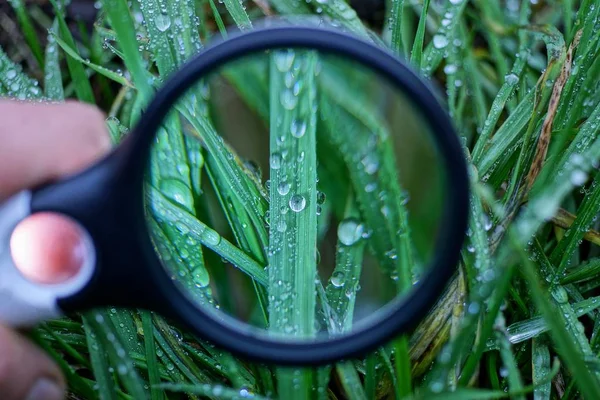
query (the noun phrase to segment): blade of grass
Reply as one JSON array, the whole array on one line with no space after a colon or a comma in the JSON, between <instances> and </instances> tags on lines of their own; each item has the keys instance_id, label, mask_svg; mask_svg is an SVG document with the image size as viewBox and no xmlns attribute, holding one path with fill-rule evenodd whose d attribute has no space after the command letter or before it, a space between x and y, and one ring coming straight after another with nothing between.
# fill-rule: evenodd
<instances>
[{"instance_id":1,"label":"blade of grass","mask_svg":"<svg viewBox=\"0 0 600 400\"><path fill-rule=\"evenodd\" d=\"M544 382L550 373L551 367L550 353L548 348L545 344L541 343L539 339L533 339L532 344L532 380L535 387L533 395L534 400L550 400L552 384L550 381Z\"/></svg>"},{"instance_id":2,"label":"blade of grass","mask_svg":"<svg viewBox=\"0 0 600 400\"><path fill-rule=\"evenodd\" d=\"M154 340L152 317L150 311L141 311L141 315L144 335L145 353L145 359L147 363L148 373L148 380L150 387L150 394L151 400L161 400L165 398L162 392L156 388L156 385L160 384L161 380L156 352L155 339Z\"/></svg>"},{"instance_id":3,"label":"blade of grass","mask_svg":"<svg viewBox=\"0 0 600 400\"><path fill-rule=\"evenodd\" d=\"M9 3L14 10L21 28L23 34L27 43L39 66L42 70L45 68L44 61L44 53L36 32L25 6L21 0L9 0Z\"/></svg>"},{"instance_id":4,"label":"blade of grass","mask_svg":"<svg viewBox=\"0 0 600 400\"><path fill-rule=\"evenodd\" d=\"M79 61L69 56L66 57L68 67L78 99L86 103L95 104L95 100L93 91L86 72L84 68ZM51 4L53 5L58 23L58 32L60 36L70 48L75 49L76 45L72 35L64 17L64 12L62 6L59 5L56 0L50 0Z\"/></svg>"},{"instance_id":5,"label":"blade of grass","mask_svg":"<svg viewBox=\"0 0 600 400\"><path fill-rule=\"evenodd\" d=\"M97 340L95 331L91 326L90 319L98 317L92 311L89 315L85 315L82 317L88 341L89 354L91 359L92 369L95 378L98 385L98 389L101 399L106 400L110 400L117 399L116 384L113 377L107 354L107 349L104 348L104 343Z\"/></svg>"},{"instance_id":6,"label":"blade of grass","mask_svg":"<svg viewBox=\"0 0 600 400\"><path fill-rule=\"evenodd\" d=\"M317 237L316 140L316 115L313 111L316 101L315 68L317 61L317 53L281 49L270 57L270 202L271 228L269 234L269 329L271 334L309 338L315 334L316 310L316 293L315 289ZM311 391L312 373L308 370L291 370L279 369L278 374L278 393L297 399L309 397ZM296 94L286 87L285 76L287 71L293 71L295 80L303 82L303 89ZM296 162L301 154L305 155L301 163Z\"/></svg>"},{"instance_id":7,"label":"blade of grass","mask_svg":"<svg viewBox=\"0 0 600 400\"><path fill-rule=\"evenodd\" d=\"M60 100L64 99L64 95L61 69L59 57L58 45L55 39L58 26L58 22L56 19L50 29L47 40L48 42L45 53L44 88L44 95L50 100Z\"/></svg>"},{"instance_id":8,"label":"blade of grass","mask_svg":"<svg viewBox=\"0 0 600 400\"><path fill-rule=\"evenodd\" d=\"M424 0L421 14L416 34L411 53L411 61L416 67L420 69L422 64L422 60L424 41L426 27L427 15L429 8L430 0ZM391 35L394 37L394 34Z\"/></svg>"}]
</instances>

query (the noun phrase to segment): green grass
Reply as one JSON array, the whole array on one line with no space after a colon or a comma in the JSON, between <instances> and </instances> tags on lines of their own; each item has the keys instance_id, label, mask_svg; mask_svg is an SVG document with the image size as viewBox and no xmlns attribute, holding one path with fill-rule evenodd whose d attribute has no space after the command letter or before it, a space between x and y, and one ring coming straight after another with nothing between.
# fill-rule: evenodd
<instances>
[{"instance_id":1,"label":"green grass","mask_svg":"<svg viewBox=\"0 0 600 400\"><path fill-rule=\"evenodd\" d=\"M150 312L107 308L45 323L30 334L63 368L73 399L239 399L243 398L320 399L424 398L429 399L570 398L600 399L600 292L600 254L598 240L600 201L600 93L597 82L600 71L600 9L594 0L496 3L488 0L416 1L390 0L381 23L368 27L344 0L247 2L200 0L104 0L90 37L80 41L67 24L60 0L51 1L57 14L42 16L40 9L12 0L15 19L35 66L14 63L15 47L0 48L0 95L31 100L73 98L102 105L110 116L106 122L116 145L131 129L162 82L212 38L221 37L229 25L248 30L266 11L284 14L319 14L336 19L352 33L391 48L445 91L438 93L452 117L469 163L472 192L469 229L458 270L434 308L412 335L398 338L363 358L316 369L287 369L243 361ZM274 336L314 337L318 326L332 335L350 331L361 294L370 290L358 278L379 265L379 288L392 294L406 292L421 272L432 241L419 228L436 220L436 202L421 199L422 209L407 209L407 196L398 182L391 129L382 110L370 100L376 83L361 71L309 51L278 52L221 72L243 106L219 113L218 100L226 95L202 81L161 127L147 185L151 227L163 258L171 258L172 272L182 277L195 300L245 317ZM230 145L227 133L240 128L231 122L273 133L255 153L266 159L261 172L243 156L244 146ZM408 153L395 158L418 164L424 174L436 164L424 157L412 162ZM295 98L279 97L295 84L285 75L291 68L300 82ZM249 301L251 311L240 310L233 291Z\"/></svg>"}]
</instances>

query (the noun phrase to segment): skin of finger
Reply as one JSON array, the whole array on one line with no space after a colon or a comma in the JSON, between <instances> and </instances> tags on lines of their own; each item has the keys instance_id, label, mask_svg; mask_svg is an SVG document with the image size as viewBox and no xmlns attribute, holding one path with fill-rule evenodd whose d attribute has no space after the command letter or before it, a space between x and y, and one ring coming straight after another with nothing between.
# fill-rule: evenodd
<instances>
[{"instance_id":1,"label":"skin of finger","mask_svg":"<svg viewBox=\"0 0 600 400\"><path fill-rule=\"evenodd\" d=\"M30 390L38 379L45 378L58 383L64 390L65 384L60 371L50 359L39 349L33 344L9 329L0 326L0 392L2 400L20 400L25 398Z\"/></svg>"},{"instance_id":2,"label":"skin of finger","mask_svg":"<svg viewBox=\"0 0 600 400\"><path fill-rule=\"evenodd\" d=\"M71 101L54 104L23 102L8 100L0 100L0 113L3 117L0 127L0 200L7 198L12 194L26 188L53 181L63 176L79 172L105 155L110 149L110 141L103 113L93 106Z\"/></svg>"}]
</instances>

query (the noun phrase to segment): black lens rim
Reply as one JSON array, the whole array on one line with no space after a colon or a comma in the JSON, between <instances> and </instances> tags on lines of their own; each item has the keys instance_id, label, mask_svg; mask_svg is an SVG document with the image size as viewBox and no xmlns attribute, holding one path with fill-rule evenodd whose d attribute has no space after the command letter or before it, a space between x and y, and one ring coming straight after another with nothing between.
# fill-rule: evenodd
<instances>
[{"instance_id":1,"label":"black lens rim","mask_svg":"<svg viewBox=\"0 0 600 400\"><path fill-rule=\"evenodd\" d=\"M409 296L393 311L362 328L347 335L331 339L303 343L268 340L266 335L258 335L254 330L217 317L195 305L177 289L155 256L149 234L145 225L143 207L139 207L137 218L142 228L139 238L149 269L149 274L162 297L170 300L165 311L196 331L200 336L231 352L256 361L296 366L325 364L362 355L400 334L409 332L422 320L441 294L455 271L467 227L469 189L467 167L462 148L448 115L437 100L431 87L404 63L391 53L366 41L327 27L296 26L267 27L232 35L226 40L207 48L187 63L164 84L146 110L131 138L140 162L140 171L145 169L155 133L173 105L198 79L231 61L257 52L275 48L309 48L351 58L376 71L398 86L427 117L446 170L448 191L437 249L430 268Z\"/></svg>"}]
</instances>

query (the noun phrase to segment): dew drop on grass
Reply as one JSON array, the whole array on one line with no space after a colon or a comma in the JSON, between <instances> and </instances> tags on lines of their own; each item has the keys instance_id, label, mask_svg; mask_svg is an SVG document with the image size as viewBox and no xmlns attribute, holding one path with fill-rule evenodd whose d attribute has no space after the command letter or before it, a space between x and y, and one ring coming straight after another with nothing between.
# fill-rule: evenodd
<instances>
[{"instance_id":1,"label":"dew drop on grass","mask_svg":"<svg viewBox=\"0 0 600 400\"><path fill-rule=\"evenodd\" d=\"M587 173L581 170L577 169L572 172L570 178L571 183L576 186L580 186L584 184L587 180L588 178Z\"/></svg>"},{"instance_id":2,"label":"dew drop on grass","mask_svg":"<svg viewBox=\"0 0 600 400\"><path fill-rule=\"evenodd\" d=\"M287 230L287 225L285 221L281 220L279 220L277 224L277 230L278 232L283 233Z\"/></svg>"},{"instance_id":3,"label":"dew drop on grass","mask_svg":"<svg viewBox=\"0 0 600 400\"><path fill-rule=\"evenodd\" d=\"M368 153L361 161L364 167L367 174L372 175L376 173L378 171L379 167L379 160L376 154L374 153Z\"/></svg>"},{"instance_id":4,"label":"dew drop on grass","mask_svg":"<svg viewBox=\"0 0 600 400\"><path fill-rule=\"evenodd\" d=\"M306 205L306 199L301 195L295 194L297 195L293 195L289 201L289 205L291 210L295 212L300 212L305 209Z\"/></svg>"},{"instance_id":5,"label":"dew drop on grass","mask_svg":"<svg viewBox=\"0 0 600 400\"><path fill-rule=\"evenodd\" d=\"M317 204L321 204L321 205L325 203L326 199L326 194L324 192L318 191L317 194Z\"/></svg>"},{"instance_id":6,"label":"dew drop on grass","mask_svg":"<svg viewBox=\"0 0 600 400\"><path fill-rule=\"evenodd\" d=\"M335 271L332 276L330 280L331 284L335 287L337 288L341 288L346 283L344 282L345 274L341 271Z\"/></svg>"},{"instance_id":7,"label":"dew drop on grass","mask_svg":"<svg viewBox=\"0 0 600 400\"><path fill-rule=\"evenodd\" d=\"M277 170L281 168L282 161L282 157L281 154L277 153L273 153L270 158L270 165L272 169Z\"/></svg>"},{"instance_id":8,"label":"dew drop on grass","mask_svg":"<svg viewBox=\"0 0 600 400\"><path fill-rule=\"evenodd\" d=\"M436 34L433 38L433 43L434 47L438 49L442 49L446 47L448 44L448 39L445 35L441 34Z\"/></svg>"},{"instance_id":9,"label":"dew drop on grass","mask_svg":"<svg viewBox=\"0 0 600 400\"><path fill-rule=\"evenodd\" d=\"M154 18L154 20L156 27L160 32L164 32L170 28L171 24L171 20L169 16L165 14L160 14Z\"/></svg>"},{"instance_id":10,"label":"dew drop on grass","mask_svg":"<svg viewBox=\"0 0 600 400\"><path fill-rule=\"evenodd\" d=\"M282 181L278 186L277 190L280 195L284 196L288 194L290 190L291 185L286 181Z\"/></svg>"},{"instance_id":11,"label":"dew drop on grass","mask_svg":"<svg viewBox=\"0 0 600 400\"><path fill-rule=\"evenodd\" d=\"M281 72L285 72L289 71L292 66L293 62L294 62L295 54L293 50L289 50L285 51L281 51L277 52L274 56L275 62L277 69Z\"/></svg>"},{"instance_id":12,"label":"dew drop on grass","mask_svg":"<svg viewBox=\"0 0 600 400\"><path fill-rule=\"evenodd\" d=\"M288 110L292 110L297 106L298 102L298 97L294 95L293 91L289 89L282 91L280 98L280 101L283 107Z\"/></svg>"},{"instance_id":13,"label":"dew drop on grass","mask_svg":"<svg viewBox=\"0 0 600 400\"><path fill-rule=\"evenodd\" d=\"M307 129L307 125L305 120L302 120L294 119L291 124L290 130L293 137L300 138L305 135Z\"/></svg>"},{"instance_id":14,"label":"dew drop on grass","mask_svg":"<svg viewBox=\"0 0 600 400\"><path fill-rule=\"evenodd\" d=\"M343 244L347 246L353 245L361 239L364 231L364 227L357 219L353 218L349 218L344 220L339 224L338 229L338 240Z\"/></svg>"},{"instance_id":15,"label":"dew drop on grass","mask_svg":"<svg viewBox=\"0 0 600 400\"><path fill-rule=\"evenodd\" d=\"M517 84L519 80L519 78L516 74L512 73L507 75L506 74L505 79L506 83L513 85Z\"/></svg>"},{"instance_id":16,"label":"dew drop on grass","mask_svg":"<svg viewBox=\"0 0 600 400\"><path fill-rule=\"evenodd\" d=\"M447 64L444 68L444 73L448 75L451 75L457 72L457 66L454 64Z\"/></svg>"}]
</instances>

